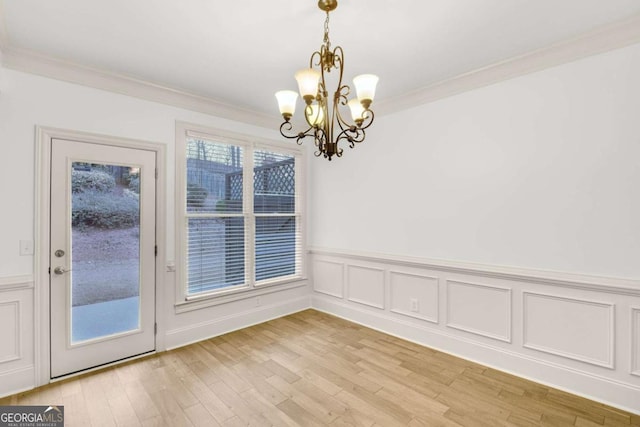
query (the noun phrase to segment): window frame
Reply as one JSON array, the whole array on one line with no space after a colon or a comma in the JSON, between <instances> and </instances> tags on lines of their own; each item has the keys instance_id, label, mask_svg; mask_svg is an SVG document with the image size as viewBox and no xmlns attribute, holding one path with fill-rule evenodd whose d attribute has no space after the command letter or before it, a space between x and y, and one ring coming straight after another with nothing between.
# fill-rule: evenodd
<instances>
[{"instance_id":1,"label":"window frame","mask_svg":"<svg viewBox=\"0 0 640 427\"><path fill-rule=\"evenodd\" d=\"M176 269L175 304L176 312L188 311L296 287L307 285L306 238L305 225L306 221L305 210L306 204L304 188L306 188L305 173L305 163L306 155L304 147L230 131L182 122L176 122L175 157L175 201ZM187 157L186 153L187 139L192 137L242 147L243 155L243 208L241 216L244 220L245 262L245 283L241 286L235 286L192 295L188 295L188 289L186 261L188 242L187 222L191 215L186 211L187 184ZM299 234L299 255L300 269L299 274L285 276L279 278L257 281L255 275L255 232L256 216L253 203L253 193L254 151L262 150L291 155L295 158L295 210L291 215L295 216Z\"/></svg>"}]
</instances>

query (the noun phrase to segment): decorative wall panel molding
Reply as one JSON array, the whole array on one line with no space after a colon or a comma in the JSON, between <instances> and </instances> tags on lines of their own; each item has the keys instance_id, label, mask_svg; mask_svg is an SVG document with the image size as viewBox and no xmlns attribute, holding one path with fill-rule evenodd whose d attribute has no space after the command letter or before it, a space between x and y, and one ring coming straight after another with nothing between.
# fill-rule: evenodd
<instances>
[{"instance_id":1,"label":"decorative wall panel molding","mask_svg":"<svg viewBox=\"0 0 640 427\"><path fill-rule=\"evenodd\" d=\"M390 302L389 300L390 311L396 313L434 323L439 323L439 287L438 278L434 277L415 274L411 274L397 271L390 271Z\"/></svg>"},{"instance_id":2,"label":"decorative wall panel molding","mask_svg":"<svg viewBox=\"0 0 640 427\"><path fill-rule=\"evenodd\" d=\"M0 397L34 387L34 321L33 298L33 284L31 276L19 276L21 277L4 278L0 280L4 286L0 288Z\"/></svg>"},{"instance_id":3,"label":"decorative wall panel molding","mask_svg":"<svg viewBox=\"0 0 640 427\"><path fill-rule=\"evenodd\" d=\"M632 307L631 310L631 338L630 340L632 349L631 356L631 374L638 376L640 376L640 308Z\"/></svg>"},{"instance_id":4,"label":"decorative wall panel molding","mask_svg":"<svg viewBox=\"0 0 640 427\"><path fill-rule=\"evenodd\" d=\"M486 337L506 342L511 342L511 315L512 311L511 294L511 289L500 287L456 281L446 281L447 295L447 326L453 328Z\"/></svg>"},{"instance_id":5,"label":"decorative wall panel molding","mask_svg":"<svg viewBox=\"0 0 640 427\"><path fill-rule=\"evenodd\" d=\"M309 258L314 268L314 286L319 278L321 292L313 292L313 307L376 329L507 372L593 399L640 415L640 281L601 277L595 278L572 274L423 259L399 256L313 249ZM344 268L347 298L338 299L327 294L327 277L334 277L337 283ZM368 304L352 301L354 289L361 293L368 289L374 293L361 296ZM417 300L417 311L412 311L411 302ZM384 300L380 301L380 292L384 289ZM378 286L367 287L372 282Z\"/></svg>"},{"instance_id":6,"label":"decorative wall panel molding","mask_svg":"<svg viewBox=\"0 0 640 427\"><path fill-rule=\"evenodd\" d=\"M313 289L317 292L323 293L335 297L340 298L344 298L344 264L332 261L314 260L313 263Z\"/></svg>"},{"instance_id":7,"label":"decorative wall panel molding","mask_svg":"<svg viewBox=\"0 0 640 427\"><path fill-rule=\"evenodd\" d=\"M380 309L385 309L385 283L384 270L376 268L352 265L347 265L348 300Z\"/></svg>"},{"instance_id":8,"label":"decorative wall panel molding","mask_svg":"<svg viewBox=\"0 0 640 427\"><path fill-rule=\"evenodd\" d=\"M608 368L614 369L614 304L544 294L525 292L523 296L523 346L532 349Z\"/></svg>"},{"instance_id":9,"label":"decorative wall panel molding","mask_svg":"<svg viewBox=\"0 0 640 427\"><path fill-rule=\"evenodd\" d=\"M9 362L21 359L21 352L20 339L21 331L20 304L20 300L10 300L6 301L0 301L0 325L3 325L0 329L0 360L0 364Z\"/></svg>"}]
</instances>

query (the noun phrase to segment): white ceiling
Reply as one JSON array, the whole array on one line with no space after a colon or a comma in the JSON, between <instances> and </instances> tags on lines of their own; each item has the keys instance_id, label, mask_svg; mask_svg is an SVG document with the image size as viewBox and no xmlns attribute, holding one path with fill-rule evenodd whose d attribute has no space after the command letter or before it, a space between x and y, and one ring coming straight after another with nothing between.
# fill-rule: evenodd
<instances>
[{"instance_id":1,"label":"white ceiling","mask_svg":"<svg viewBox=\"0 0 640 427\"><path fill-rule=\"evenodd\" d=\"M0 34L4 51L42 54L80 65L134 78L278 117L274 91L287 88L295 89L294 71L307 66L311 52L321 47L324 13L317 8L315 0L238 0L234 1L200 0L0 0ZM345 79L364 72L379 74L380 78L376 103L390 101L460 75L569 40L625 19L638 19L640 0L401 0L341 0L337 9L331 13L331 42L345 49Z\"/></svg>"}]
</instances>

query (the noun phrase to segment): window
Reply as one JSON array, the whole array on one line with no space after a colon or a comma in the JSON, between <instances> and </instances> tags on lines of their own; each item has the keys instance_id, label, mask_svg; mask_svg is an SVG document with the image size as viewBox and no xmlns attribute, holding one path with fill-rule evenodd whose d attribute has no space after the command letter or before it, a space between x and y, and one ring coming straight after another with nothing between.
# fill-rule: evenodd
<instances>
[{"instance_id":1,"label":"window","mask_svg":"<svg viewBox=\"0 0 640 427\"><path fill-rule=\"evenodd\" d=\"M302 162L300 149L262 141L251 141L246 137L214 131L207 132L178 125L177 140L177 213L180 277L184 285L178 299L185 300L249 290L302 278L301 207L299 192Z\"/></svg>"}]
</instances>

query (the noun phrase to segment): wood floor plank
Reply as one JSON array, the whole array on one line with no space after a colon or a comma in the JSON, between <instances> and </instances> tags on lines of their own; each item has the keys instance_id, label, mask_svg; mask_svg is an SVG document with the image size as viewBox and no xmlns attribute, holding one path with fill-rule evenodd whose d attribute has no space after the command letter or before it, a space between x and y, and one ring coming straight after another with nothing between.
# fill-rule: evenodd
<instances>
[{"instance_id":1,"label":"wood floor plank","mask_svg":"<svg viewBox=\"0 0 640 427\"><path fill-rule=\"evenodd\" d=\"M320 427L326 425L323 422L316 418L310 413L293 401L289 399L279 404L277 407L289 417L301 426Z\"/></svg>"},{"instance_id":2,"label":"wood floor plank","mask_svg":"<svg viewBox=\"0 0 640 427\"><path fill-rule=\"evenodd\" d=\"M72 427L76 426L81 427L92 425L88 411L84 393L81 390L77 393L64 395L61 404L66 408L75 408L71 411L65 411L65 427ZM0 401L0 407L2 404ZM77 382L78 386L79 382Z\"/></svg>"},{"instance_id":3,"label":"wood floor plank","mask_svg":"<svg viewBox=\"0 0 640 427\"><path fill-rule=\"evenodd\" d=\"M364 419L371 422L390 427L399 426L405 426L411 418L409 417L404 420L396 418L394 414L386 408L373 405L367 399L363 399L357 389L351 390L353 391L343 390L335 396L349 406L350 410L355 413L365 417ZM364 393L369 393L365 390L359 390Z\"/></svg>"},{"instance_id":4,"label":"wood floor plank","mask_svg":"<svg viewBox=\"0 0 640 427\"><path fill-rule=\"evenodd\" d=\"M255 410L249 405L244 400L241 396L223 381L222 381L209 387L217 395L219 399L225 403L231 412L232 412L244 422L248 425L261 426L271 426L271 424L260 412Z\"/></svg>"},{"instance_id":5,"label":"wood floor plank","mask_svg":"<svg viewBox=\"0 0 640 427\"><path fill-rule=\"evenodd\" d=\"M262 366L256 363L241 363L234 366L233 368L238 374L242 378L253 386L253 388L263 395L266 399L274 405L277 405L288 398L276 388L268 382L267 377L264 376L261 370ZM274 375L268 375L268 377L272 377Z\"/></svg>"},{"instance_id":6,"label":"wood floor plank","mask_svg":"<svg viewBox=\"0 0 640 427\"><path fill-rule=\"evenodd\" d=\"M242 393L241 396L247 403L249 405L259 412L269 421L275 426L284 426L297 427L299 424L285 413L278 408L276 404L266 399L261 393L254 389L251 389Z\"/></svg>"},{"instance_id":7,"label":"wood floor plank","mask_svg":"<svg viewBox=\"0 0 640 427\"><path fill-rule=\"evenodd\" d=\"M273 358L273 354L269 360L262 363L263 367L269 370L273 375L277 375L285 380L290 383L294 382L300 379L300 376L292 371L287 367L283 365ZM290 361L286 360L285 359L285 363L291 367Z\"/></svg>"},{"instance_id":8,"label":"wood floor plank","mask_svg":"<svg viewBox=\"0 0 640 427\"><path fill-rule=\"evenodd\" d=\"M114 395L108 398L108 401L117 426L136 427L142 426L132 405L123 389L120 395Z\"/></svg>"},{"instance_id":9,"label":"wood floor plank","mask_svg":"<svg viewBox=\"0 0 640 427\"><path fill-rule=\"evenodd\" d=\"M185 426L191 426L193 425L187 417L182 408L176 400L173 394L167 388L162 388L149 394L156 407L160 413L160 417L166 425Z\"/></svg>"},{"instance_id":10,"label":"wood floor plank","mask_svg":"<svg viewBox=\"0 0 640 427\"><path fill-rule=\"evenodd\" d=\"M184 410L185 413L188 418L195 427L219 427L220 425L214 418L206 408L200 403L199 403Z\"/></svg>"},{"instance_id":11,"label":"wood floor plank","mask_svg":"<svg viewBox=\"0 0 640 427\"><path fill-rule=\"evenodd\" d=\"M431 349L313 310L298 313L183 347L50 384L31 391L0 398L0 405L65 405L66 425L72 427L119 426L214 426L359 426L363 427L504 426L605 426L614 427L640 426L640 416L539 384Z\"/></svg>"},{"instance_id":12,"label":"wood floor plank","mask_svg":"<svg viewBox=\"0 0 640 427\"><path fill-rule=\"evenodd\" d=\"M300 387L299 383L306 380L302 379L292 384L277 376L272 376L266 380L287 397L287 399L295 403L306 411L325 424L329 424L335 420L344 410L344 406L340 407L340 403L331 396L326 394L327 398L318 398L318 395L304 387ZM316 388L317 392L322 393L321 390Z\"/></svg>"},{"instance_id":13,"label":"wood floor plank","mask_svg":"<svg viewBox=\"0 0 640 427\"><path fill-rule=\"evenodd\" d=\"M160 413L144 387L138 380L126 383L124 387L125 392L135 411L139 420L144 421L149 418L160 417Z\"/></svg>"},{"instance_id":14,"label":"wood floor plank","mask_svg":"<svg viewBox=\"0 0 640 427\"><path fill-rule=\"evenodd\" d=\"M181 380L186 388L192 391L199 401L210 413L214 417L218 423L222 423L236 415L229 408L212 390L212 388L216 387L217 382L210 385L204 383L201 378L194 374L193 374L181 379Z\"/></svg>"}]
</instances>

